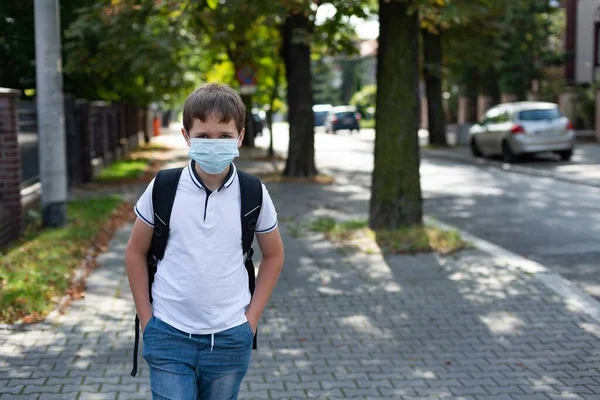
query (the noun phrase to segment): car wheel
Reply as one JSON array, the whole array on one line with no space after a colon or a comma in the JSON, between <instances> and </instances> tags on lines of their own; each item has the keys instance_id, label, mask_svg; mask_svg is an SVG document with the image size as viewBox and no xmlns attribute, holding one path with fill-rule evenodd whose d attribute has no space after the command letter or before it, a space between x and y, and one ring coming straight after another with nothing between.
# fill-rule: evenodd
<instances>
[{"instance_id":1,"label":"car wheel","mask_svg":"<svg viewBox=\"0 0 600 400\"><path fill-rule=\"evenodd\" d=\"M473 157L479 158L483 157L483 154L480 149L475 140L475 138L472 138L470 144L471 152Z\"/></svg>"},{"instance_id":2,"label":"car wheel","mask_svg":"<svg viewBox=\"0 0 600 400\"><path fill-rule=\"evenodd\" d=\"M562 161L570 161L572 157L573 153L573 149L568 149L570 150L561 151L557 152L560 157Z\"/></svg>"},{"instance_id":3,"label":"car wheel","mask_svg":"<svg viewBox=\"0 0 600 400\"><path fill-rule=\"evenodd\" d=\"M517 161L517 157L510 146L510 144L506 141L505 140L502 144L502 151L503 157L505 162L509 163L513 163Z\"/></svg>"}]
</instances>

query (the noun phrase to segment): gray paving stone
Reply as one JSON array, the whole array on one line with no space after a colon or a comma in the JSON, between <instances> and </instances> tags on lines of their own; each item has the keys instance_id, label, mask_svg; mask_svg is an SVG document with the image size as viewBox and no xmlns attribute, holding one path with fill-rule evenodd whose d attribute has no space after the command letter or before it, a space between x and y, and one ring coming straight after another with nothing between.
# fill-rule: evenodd
<instances>
[{"instance_id":1,"label":"gray paving stone","mask_svg":"<svg viewBox=\"0 0 600 400\"><path fill-rule=\"evenodd\" d=\"M475 396L477 400L514 400L514 397L511 396L507 394L497 394L493 395L487 395Z\"/></svg>"},{"instance_id":2,"label":"gray paving stone","mask_svg":"<svg viewBox=\"0 0 600 400\"><path fill-rule=\"evenodd\" d=\"M41 400L76 400L79 395L78 393L73 393L71 394L41 394L39 398Z\"/></svg>"},{"instance_id":3,"label":"gray paving stone","mask_svg":"<svg viewBox=\"0 0 600 400\"><path fill-rule=\"evenodd\" d=\"M22 394L41 393L59 393L62 387L62 385L58 385L48 386L49 385L42 386L32 385L28 385L23 388Z\"/></svg>"},{"instance_id":4,"label":"gray paving stone","mask_svg":"<svg viewBox=\"0 0 600 400\"><path fill-rule=\"evenodd\" d=\"M78 400L116 400L117 398L117 393L98 393L82 392L79 396Z\"/></svg>"},{"instance_id":5,"label":"gray paving stone","mask_svg":"<svg viewBox=\"0 0 600 400\"><path fill-rule=\"evenodd\" d=\"M530 277L497 264L494 259L477 251L464 252L452 257L425 255L404 258L391 256L384 259L362 253L342 255L318 234L295 239L284 233L287 261L277 288L261 322L260 349L253 353L251 367L242 387L241 399L298 399L315 398L476 400L491 399L541 399L562 398L589 399L600 395L600 339L590 333L600 325L585 315L567 309L561 299ZM0 330L0 351L10 352L11 359L0 358L0 400L11 398L8 388L27 398L69 398L82 391L78 399L150 399L147 367L140 357L140 377L130 378L133 308L123 267L122 255L128 233L125 229L112 244L100 267L91 275L86 298L73 303L61 326L23 332L7 333ZM322 205L331 203L349 217L356 215L342 184L336 184L325 191L318 187L309 191L292 185L269 185L282 219L286 214L313 215ZM519 327L498 333L484 320L519 320ZM392 283L402 289L393 293L386 289ZM61 387L64 393L51 393ZM114 297L118 287L121 295Z\"/></svg>"},{"instance_id":6,"label":"gray paving stone","mask_svg":"<svg viewBox=\"0 0 600 400\"><path fill-rule=\"evenodd\" d=\"M44 385L46 378L39 378L31 379L33 378L26 379L16 378L14 379L10 379L7 384L8 387L15 386L17 386L38 385L39 386Z\"/></svg>"},{"instance_id":7,"label":"gray paving stone","mask_svg":"<svg viewBox=\"0 0 600 400\"><path fill-rule=\"evenodd\" d=\"M536 393L538 394L512 395L512 397L516 400L549 400L550 398L544 394L542 393Z\"/></svg>"},{"instance_id":8,"label":"gray paving stone","mask_svg":"<svg viewBox=\"0 0 600 400\"><path fill-rule=\"evenodd\" d=\"M488 393L482 387L474 386L474 387L452 388L450 389L453 394L457 396L474 395L472 396L479 395L487 395Z\"/></svg>"},{"instance_id":9,"label":"gray paving stone","mask_svg":"<svg viewBox=\"0 0 600 400\"><path fill-rule=\"evenodd\" d=\"M48 385L79 385L83 383L83 377L62 378L54 377L49 377L51 378L47 378L46 383Z\"/></svg>"},{"instance_id":10,"label":"gray paving stone","mask_svg":"<svg viewBox=\"0 0 600 400\"><path fill-rule=\"evenodd\" d=\"M285 388L288 390L318 390L322 389L321 383L318 381L311 381L307 382L285 382Z\"/></svg>"},{"instance_id":11,"label":"gray paving stone","mask_svg":"<svg viewBox=\"0 0 600 400\"><path fill-rule=\"evenodd\" d=\"M17 394L21 393L24 388L24 386L20 385L22 386L8 386L0 387L0 394L4 395L9 394Z\"/></svg>"}]
</instances>

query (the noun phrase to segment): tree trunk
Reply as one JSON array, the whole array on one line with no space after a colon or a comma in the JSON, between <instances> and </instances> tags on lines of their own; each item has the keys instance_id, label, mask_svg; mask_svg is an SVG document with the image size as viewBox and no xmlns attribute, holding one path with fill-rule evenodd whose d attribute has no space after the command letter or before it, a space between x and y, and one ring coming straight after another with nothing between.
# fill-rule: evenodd
<instances>
[{"instance_id":1,"label":"tree trunk","mask_svg":"<svg viewBox=\"0 0 600 400\"><path fill-rule=\"evenodd\" d=\"M255 147L255 142L254 121L252 114L252 95L242 95L242 100L246 108L245 134L242 145L245 147Z\"/></svg>"},{"instance_id":2,"label":"tree trunk","mask_svg":"<svg viewBox=\"0 0 600 400\"><path fill-rule=\"evenodd\" d=\"M283 29L282 57L285 64L288 85L287 92L287 99L289 110L289 142L288 157L284 173L285 176L304 177L314 176L317 172L314 157L314 118L312 110L313 103L311 70L310 61L310 47L311 33L310 22L304 14L290 14L286 19Z\"/></svg>"},{"instance_id":3,"label":"tree trunk","mask_svg":"<svg viewBox=\"0 0 600 400\"><path fill-rule=\"evenodd\" d=\"M424 66L423 70L424 74L426 87L427 106L429 139L429 143L438 146L447 146L446 133L446 127L442 96L442 48L441 31L438 35L434 34L423 28L422 32L424 55Z\"/></svg>"},{"instance_id":4,"label":"tree trunk","mask_svg":"<svg viewBox=\"0 0 600 400\"><path fill-rule=\"evenodd\" d=\"M370 227L376 230L391 229L422 224L422 201L420 184L418 131L419 123L419 56L418 52L419 18L416 12L409 15L409 9L414 1L393 1L379 0L380 33L377 70L376 121L375 157L370 208Z\"/></svg>"}]
</instances>

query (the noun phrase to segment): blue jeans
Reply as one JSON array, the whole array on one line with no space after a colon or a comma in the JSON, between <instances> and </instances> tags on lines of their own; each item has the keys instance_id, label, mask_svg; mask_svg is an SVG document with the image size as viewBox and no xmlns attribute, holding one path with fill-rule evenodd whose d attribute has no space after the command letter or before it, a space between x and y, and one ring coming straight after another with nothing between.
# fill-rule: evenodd
<instances>
[{"instance_id":1,"label":"blue jeans","mask_svg":"<svg viewBox=\"0 0 600 400\"><path fill-rule=\"evenodd\" d=\"M143 331L143 355L149 366L152 395L154 400L237 400L241 384L249 365L254 333L248 323L214 334L214 343L211 335L190 335L175 328L153 316Z\"/></svg>"}]
</instances>

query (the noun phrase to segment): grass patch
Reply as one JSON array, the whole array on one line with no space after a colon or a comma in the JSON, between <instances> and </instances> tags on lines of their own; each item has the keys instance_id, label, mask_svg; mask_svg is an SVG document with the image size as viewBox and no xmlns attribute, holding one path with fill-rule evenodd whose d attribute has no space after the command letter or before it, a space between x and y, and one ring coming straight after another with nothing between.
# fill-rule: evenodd
<instances>
[{"instance_id":1,"label":"grass patch","mask_svg":"<svg viewBox=\"0 0 600 400\"><path fill-rule=\"evenodd\" d=\"M151 152L161 152L170 151L171 149L170 147L154 142L150 142L150 143L142 145L137 151Z\"/></svg>"},{"instance_id":2,"label":"grass patch","mask_svg":"<svg viewBox=\"0 0 600 400\"><path fill-rule=\"evenodd\" d=\"M363 129L371 129L375 128L375 119L361 119L360 124L360 128Z\"/></svg>"},{"instance_id":3,"label":"grass patch","mask_svg":"<svg viewBox=\"0 0 600 400\"><path fill-rule=\"evenodd\" d=\"M405 228L393 231L380 231L375 233L375 237L377 242L384 252L388 253L403 254L407 253L410 254L434 251L444 255L451 254L469 247L457 231L447 231L431 226L422 226L416 227Z\"/></svg>"},{"instance_id":4,"label":"grass patch","mask_svg":"<svg viewBox=\"0 0 600 400\"><path fill-rule=\"evenodd\" d=\"M281 173L277 172L273 172L269 173L259 173L255 175L260 178L263 183L303 183L316 184L329 185L335 183L335 178L329 175L321 174L311 177L289 177L285 176Z\"/></svg>"},{"instance_id":5,"label":"grass patch","mask_svg":"<svg viewBox=\"0 0 600 400\"><path fill-rule=\"evenodd\" d=\"M123 160L115 162L102 170L98 178L99 181L107 182L108 181L115 181L129 179L137 179L141 177L145 170L148 164L149 159L130 159L128 160Z\"/></svg>"},{"instance_id":6,"label":"grass patch","mask_svg":"<svg viewBox=\"0 0 600 400\"><path fill-rule=\"evenodd\" d=\"M411 254L434 251L443 254L449 254L459 251L468 247L468 243L464 241L457 231L447 231L431 226L410 227L392 231L382 231L374 232L369 228L366 220L354 220L339 222L332 218L325 217L314 220L309 226L310 231L323 233L327 239L334 241L349 242L364 242L366 238L375 241L384 253L405 254ZM373 247L368 245L363 249L369 254L375 253Z\"/></svg>"},{"instance_id":7,"label":"grass patch","mask_svg":"<svg viewBox=\"0 0 600 400\"><path fill-rule=\"evenodd\" d=\"M70 202L68 206L68 224L64 227L53 229L28 229L23 239L0 256L0 322L12 323L18 320L36 320L41 318L54 308L57 301L69 290L71 276L74 270L86 256L91 245L97 245L98 236L112 213L123 201L118 195Z\"/></svg>"},{"instance_id":8,"label":"grass patch","mask_svg":"<svg viewBox=\"0 0 600 400\"><path fill-rule=\"evenodd\" d=\"M315 232L323 233L328 239L335 240L346 240L351 239L356 232L368 228L368 222L361 220L354 220L339 222L332 218L326 217L315 219L310 225L309 229Z\"/></svg>"},{"instance_id":9,"label":"grass patch","mask_svg":"<svg viewBox=\"0 0 600 400\"><path fill-rule=\"evenodd\" d=\"M160 165L169 159L171 148L159 143L149 142L130 152L126 159L117 161L104 168L96 180L101 183L125 183L138 180L143 177L144 173L149 172L152 168Z\"/></svg>"}]
</instances>

